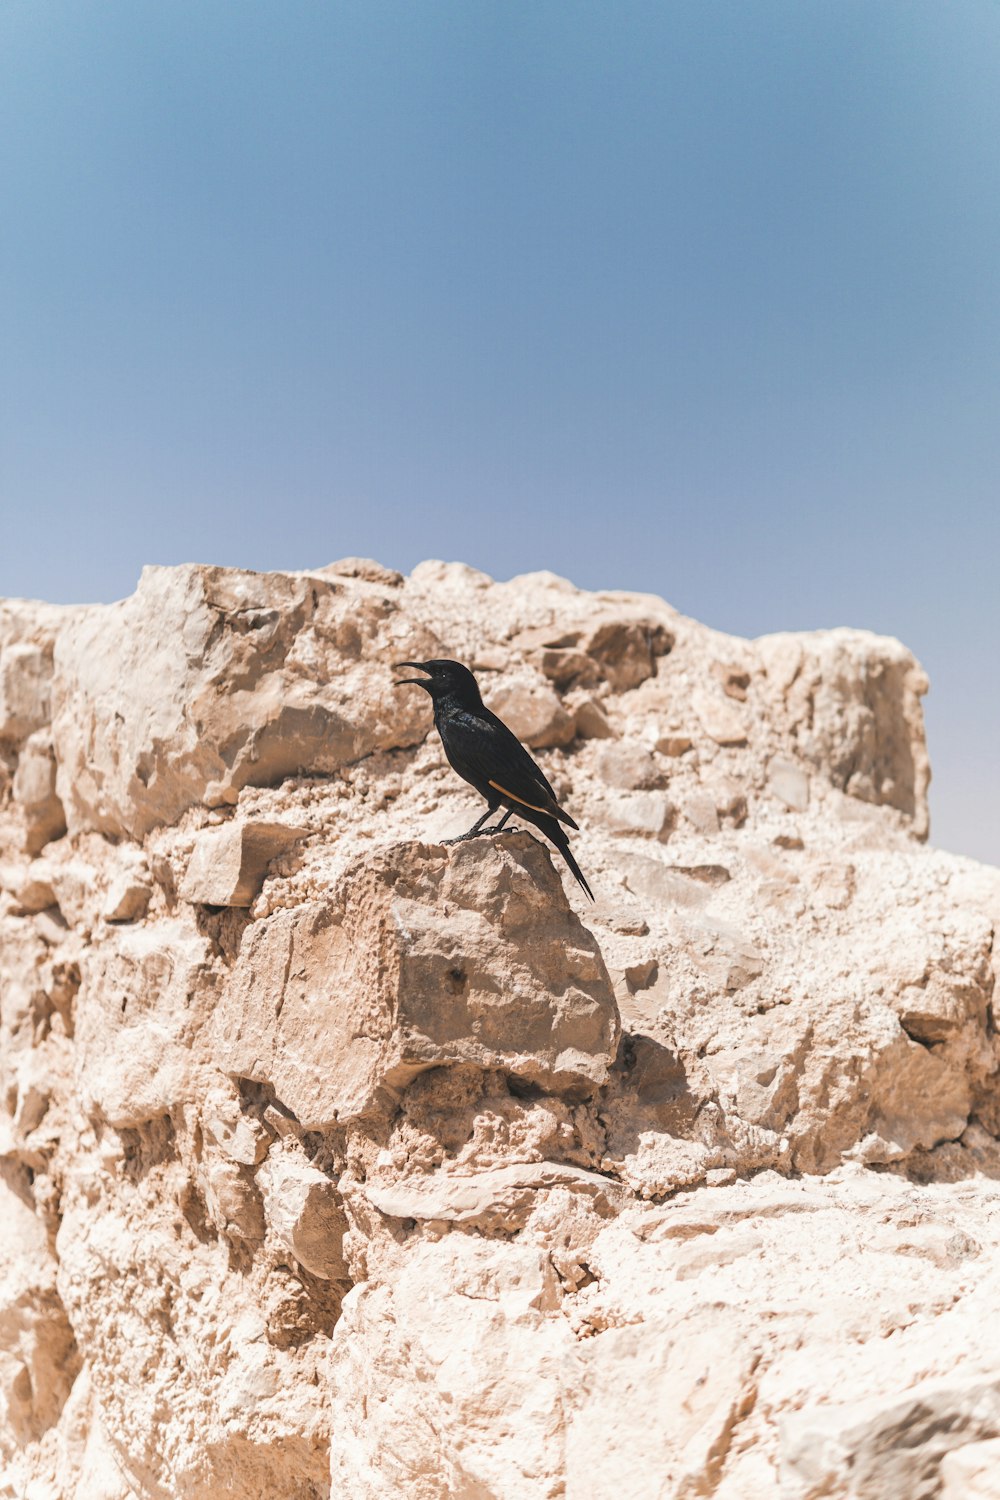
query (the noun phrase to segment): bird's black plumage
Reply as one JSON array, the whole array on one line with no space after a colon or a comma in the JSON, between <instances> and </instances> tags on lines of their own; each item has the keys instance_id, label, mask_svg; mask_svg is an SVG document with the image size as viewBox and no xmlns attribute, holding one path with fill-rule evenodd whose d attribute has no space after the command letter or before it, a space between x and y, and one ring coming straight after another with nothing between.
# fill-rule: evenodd
<instances>
[{"instance_id":1,"label":"bird's black plumage","mask_svg":"<svg viewBox=\"0 0 1000 1500\"><path fill-rule=\"evenodd\" d=\"M436 659L421 663L407 662L397 664L401 668L414 668L427 674L425 678L403 679L398 685L409 683L424 687L432 697L435 721L449 764L487 800L487 811L463 838L500 830L512 813L534 824L555 845L586 894L593 900L592 892L571 851L563 824L575 830L578 825L557 803L553 790L540 768L506 725L483 704L477 681L470 670L456 661ZM486 831L481 825L502 806L507 810L497 827Z\"/></svg>"}]
</instances>

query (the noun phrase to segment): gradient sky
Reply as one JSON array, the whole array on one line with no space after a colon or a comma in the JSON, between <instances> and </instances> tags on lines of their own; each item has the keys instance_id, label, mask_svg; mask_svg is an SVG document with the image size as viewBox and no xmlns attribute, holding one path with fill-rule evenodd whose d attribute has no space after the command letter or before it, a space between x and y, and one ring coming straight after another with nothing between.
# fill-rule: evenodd
<instances>
[{"instance_id":1,"label":"gradient sky","mask_svg":"<svg viewBox=\"0 0 1000 1500\"><path fill-rule=\"evenodd\" d=\"M502 0L310 0L0 0L0 594L105 601L131 593L142 563L199 560L261 568L314 566L351 553L407 569L426 556L463 559L500 578L545 566L585 586L653 590L707 623L742 634L850 623L901 636L928 668L934 842L1000 864L1000 7L995 0Z\"/></svg>"}]
</instances>

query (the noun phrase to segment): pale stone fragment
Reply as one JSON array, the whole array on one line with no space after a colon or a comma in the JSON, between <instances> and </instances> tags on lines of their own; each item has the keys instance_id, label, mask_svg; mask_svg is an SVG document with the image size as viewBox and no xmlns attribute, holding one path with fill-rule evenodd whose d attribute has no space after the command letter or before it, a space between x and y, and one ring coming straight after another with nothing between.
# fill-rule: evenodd
<instances>
[{"instance_id":1,"label":"pale stone fragment","mask_svg":"<svg viewBox=\"0 0 1000 1500\"><path fill-rule=\"evenodd\" d=\"M385 1185L375 1182L365 1184L365 1196L380 1213L397 1218L447 1222L511 1231L524 1226L540 1193L557 1188L589 1198L609 1213L620 1201L616 1188L604 1177L574 1166L543 1162L518 1164L481 1171L474 1176L438 1173L429 1179L411 1179Z\"/></svg>"},{"instance_id":2,"label":"pale stone fragment","mask_svg":"<svg viewBox=\"0 0 1000 1500\"><path fill-rule=\"evenodd\" d=\"M576 733L583 739L611 739L616 737L616 731L610 722L604 710L598 702L586 697L574 708L574 718Z\"/></svg>"},{"instance_id":3,"label":"pale stone fragment","mask_svg":"<svg viewBox=\"0 0 1000 1500\"><path fill-rule=\"evenodd\" d=\"M586 652L576 649L549 648L542 651L540 663L542 672L562 690L575 686L588 687L598 680L599 674L595 661Z\"/></svg>"},{"instance_id":4,"label":"pale stone fragment","mask_svg":"<svg viewBox=\"0 0 1000 1500\"><path fill-rule=\"evenodd\" d=\"M613 833L637 835L666 841L675 823L675 810L668 798L661 792L635 792L621 791L607 794L593 809L591 817Z\"/></svg>"},{"instance_id":5,"label":"pale stone fragment","mask_svg":"<svg viewBox=\"0 0 1000 1500\"><path fill-rule=\"evenodd\" d=\"M535 749L568 744L575 735L574 719L563 706L558 696L543 678L533 676L508 677L487 692L488 705L507 725L522 742Z\"/></svg>"},{"instance_id":6,"label":"pale stone fragment","mask_svg":"<svg viewBox=\"0 0 1000 1500\"><path fill-rule=\"evenodd\" d=\"M404 576L396 570L388 568L372 559L353 557L346 557L315 571L320 575L330 574L335 576L360 579L366 582L396 588L404 582Z\"/></svg>"},{"instance_id":7,"label":"pale stone fragment","mask_svg":"<svg viewBox=\"0 0 1000 1500\"><path fill-rule=\"evenodd\" d=\"M700 833L713 834L719 831L719 815L715 797L709 789L698 788L686 795L680 802L681 811L690 824Z\"/></svg>"},{"instance_id":8,"label":"pale stone fragment","mask_svg":"<svg viewBox=\"0 0 1000 1500\"><path fill-rule=\"evenodd\" d=\"M37 913L54 904L56 899L52 881L52 869L42 860L35 860L28 868L21 878L15 881L13 888L19 906L28 913Z\"/></svg>"},{"instance_id":9,"label":"pale stone fragment","mask_svg":"<svg viewBox=\"0 0 1000 1500\"><path fill-rule=\"evenodd\" d=\"M0 648L0 737L21 741L48 724L50 714L52 666L51 655L40 646L29 642L12 642Z\"/></svg>"},{"instance_id":10,"label":"pale stone fragment","mask_svg":"<svg viewBox=\"0 0 1000 1500\"><path fill-rule=\"evenodd\" d=\"M666 863L648 857L631 854L622 861L622 870L627 888L645 901L658 905L676 905L690 907L700 907L706 904L711 894L708 884L674 868Z\"/></svg>"},{"instance_id":11,"label":"pale stone fragment","mask_svg":"<svg viewBox=\"0 0 1000 1500\"><path fill-rule=\"evenodd\" d=\"M37 853L48 843L66 832L66 820L62 803L57 793L57 767L51 739L47 729L30 735L21 749L13 782L13 795L23 812L25 828L25 847L29 853Z\"/></svg>"},{"instance_id":12,"label":"pale stone fragment","mask_svg":"<svg viewBox=\"0 0 1000 1500\"><path fill-rule=\"evenodd\" d=\"M689 735L669 734L656 739L654 748L661 753L674 758L682 756L690 750L693 742Z\"/></svg>"},{"instance_id":13,"label":"pale stone fragment","mask_svg":"<svg viewBox=\"0 0 1000 1500\"><path fill-rule=\"evenodd\" d=\"M666 781L666 776L654 756L640 745L617 743L603 749L597 756L596 767L599 777L609 786L625 790L648 790L662 787Z\"/></svg>"},{"instance_id":14,"label":"pale stone fragment","mask_svg":"<svg viewBox=\"0 0 1000 1500\"><path fill-rule=\"evenodd\" d=\"M59 946L66 938L69 932L68 925L56 907L44 909L35 916L34 921L35 930L44 941L52 946Z\"/></svg>"},{"instance_id":15,"label":"pale stone fragment","mask_svg":"<svg viewBox=\"0 0 1000 1500\"><path fill-rule=\"evenodd\" d=\"M224 1155L239 1165L251 1167L257 1166L267 1154L271 1138L269 1132L259 1120L243 1110L236 1093L217 1088L209 1093L202 1107L202 1128Z\"/></svg>"},{"instance_id":16,"label":"pale stone fragment","mask_svg":"<svg viewBox=\"0 0 1000 1500\"><path fill-rule=\"evenodd\" d=\"M614 692L623 693L634 688L656 673L658 659L668 654L675 642L671 629L659 621L647 618L611 617L591 625L583 634L580 643L582 650L595 661Z\"/></svg>"},{"instance_id":17,"label":"pale stone fragment","mask_svg":"<svg viewBox=\"0 0 1000 1500\"><path fill-rule=\"evenodd\" d=\"M49 876L61 914L69 925L87 930L95 925L101 901L99 872L96 866L83 857L75 858L73 852L68 851L68 857L47 860Z\"/></svg>"},{"instance_id":18,"label":"pale stone fragment","mask_svg":"<svg viewBox=\"0 0 1000 1500\"><path fill-rule=\"evenodd\" d=\"M845 628L799 635L764 637L755 644L768 664L768 677L774 684L776 720L794 735L798 751L830 777L834 785L861 801L895 807L909 817L919 838L928 832L927 792L930 776L921 700L929 685L924 671L899 641Z\"/></svg>"},{"instance_id":19,"label":"pale stone fragment","mask_svg":"<svg viewBox=\"0 0 1000 1500\"><path fill-rule=\"evenodd\" d=\"M16 1168L0 1176L0 1462L39 1441L56 1423L81 1363L71 1328L57 1289L58 1264L47 1242L44 1224L23 1199L30 1196L24 1176Z\"/></svg>"},{"instance_id":20,"label":"pale stone fragment","mask_svg":"<svg viewBox=\"0 0 1000 1500\"><path fill-rule=\"evenodd\" d=\"M342 1244L348 1225L341 1197L333 1180L301 1157L300 1153L274 1149L270 1154L257 1179L263 1192L265 1217L269 1226L307 1271L323 1280L345 1280L349 1275Z\"/></svg>"},{"instance_id":21,"label":"pale stone fragment","mask_svg":"<svg viewBox=\"0 0 1000 1500\"><path fill-rule=\"evenodd\" d=\"M776 757L770 763L768 769L768 785L775 796L793 811L804 812L808 809L810 785L808 774L792 762Z\"/></svg>"},{"instance_id":22,"label":"pale stone fragment","mask_svg":"<svg viewBox=\"0 0 1000 1500\"><path fill-rule=\"evenodd\" d=\"M334 1494L387 1498L404 1494L418 1500L473 1494L543 1500L563 1470L564 1426L557 1416L565 1364L573 1359L573 1338L565 1322L549 1315L558 1307L558 1281L549 1257L534 1246L514 1244L497 1247L477 1236L449 1235L436 1245L418 1245L390 1284L359 1286L349 1293L334 1337L331 1377L332 1422L331 1477ZM413 1391L419 1391L423 1420L413 1425ZM433 1285L432 1298L422 1290Z\"/></svg>"},{"instance_id":23,"label":"pale stone fragment","mask_svg":"<svg viewBox=\"0 0 1000 1500\"><path fill-rule=\"evenodd\" d=\"M189 903L231 907L250 907L259 892L270 862L310 835L309 830L279 823L268 823L247 820L229 823L216 830L207 830L198 835L193 853L180 886L180 896Z\"/></svg>"},{"instance_id":24,"label":"pale stone fragment","mask_svg":"<svg viewBox=\"0 0 1000 1500\"><path fill-rule=\"evenodd\" d=\"M695 691L692 697L693 708L706 734L719 745L729 746L741 745L747 741L749 731L745 714L719 690L706 687Z\"/></svg>"},{"instance_id":25,"label":"pale stone fragment","mask_svg":"<svg viewBox=\"0 0 1000 1500\"><path fill-rule=\"evenodd\" d=\"M609 1329L582 1347L578 1380L570 1387L566 1464L568 1491L586 1500L617 1494L640 1500L661 1500L668 1481L674 1495L692 1497L710 1494L722 1471L731 1433L756 1400L755 1369L761 1355L750 1340L735 1330L724 1308L696 1307L680 1323L654 1315L642 1324ZM610 1411L632 1412L628 1434L608 1417Z\"/></svg>"},{"instance_id":26,"label":"pale stone fragment","mask_svg":"<svg viewBox=\"0 0 1000 1500\"><path fill-rule=\"evenodd\" d=\"M191 1049L214 1004L208 943L179 922L164 922L151 927L125 926L110 928L108 938L84 956L77 1031L77 1052L80 1094L87 1107L118 1129L137 1126L166 1114L176 1105L193 1097L199 1086Z\"/></svg>"},{"instance_id":27,"label":"pale stone fragment","mask_svg":"<svg viewBox=\"0 0 1000 1500\"><path fill-rule=\"evenodd\" d=\"M115 877L108 889L103 909L104 920L111 922L130 922L138 920L145 916L151 898L152 890L150 882L133 873L126 871Z\"/></svg>"}]
</instances>

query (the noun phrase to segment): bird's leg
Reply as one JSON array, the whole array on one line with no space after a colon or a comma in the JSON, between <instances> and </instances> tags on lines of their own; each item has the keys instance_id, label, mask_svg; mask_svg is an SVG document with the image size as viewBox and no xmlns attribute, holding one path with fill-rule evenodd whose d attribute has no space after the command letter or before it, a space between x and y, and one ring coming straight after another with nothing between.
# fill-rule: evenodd
<instances>
[{"instance_id":1,"label":"bird's leg","mask_svg":"<svg viewBox=\"0 0 1000 1500\"><path fill-rule=\"evenodd\" d=\"M483 825L496 810L496 806L488 806L486 811L478 820L469 831L462 835L454 838L441 841L443 845L447 846L470 840L480 835L483 830Z\"/></svg>"}]
</instances>

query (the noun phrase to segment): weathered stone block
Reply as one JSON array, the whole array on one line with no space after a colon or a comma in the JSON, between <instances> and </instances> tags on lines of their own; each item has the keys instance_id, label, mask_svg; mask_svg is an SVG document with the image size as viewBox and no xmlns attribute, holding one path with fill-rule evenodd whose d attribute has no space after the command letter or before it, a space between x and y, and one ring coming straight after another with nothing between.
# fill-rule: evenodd
<instances>
[{"instance_id":1,"label":"weathered stone block","mask_svg":"<svg viewBox=\"0 0 1000 1500\"><path fill-rule=\"evenodd\" d=\"M51 739L47 730L41 730L29 736L22 748L13 782L14 800L23 809L26 851L36 854L49 842L65 833L66 821L62 803L56 792L57 770Z\"/></svg>"},{"instance_id":2,"label":"weathered stone block","mask_svg":"<svg viewBox=\"0 0 1000 1500\"><path fill-rule=\"evenodd\" d=\"M53 691L53 733L59 767L59 788L72 832L88 829L140 837L159 824L174 822L186 808L208 799L214 806L233 800L243 786L272 784L302 768L332 771L377 749L418 743L427 731L431 717L424 695L401 695L393 688L393 661L439 655L433 635L402 616L394 591L347 584L310 576L187 566L145 569L135 595L121 603L87 610L68 623L56 640Z\"/></svg>"},{"instance_id":3,"label":"weathered stone block","mask_svg":"<svg viewBox=\"0 0 1000 1500\"><path fill-rule=\"evenodd\" d=\"M619 1014L597 942L572 912L546 849L526 833L459 845L451 851L417 844L395 846L354 864L329 902L313 902L252 925L216 1017L219 1045L231 1074L267 1082L307 1129L367 1115L391 1102L424 1069L463 1062L498 1069L557 1092L586 1092L603 1083L617 1044Z\"/></svg>"},{"instance_id":4,"label":"weathered stone block","mask_svg":"<svg viewBox=\"0 0 1000 1500\"><path fill-rule=\"evenodd\" d=\"M563 706L558 696L544 679L535 674L506 678L487 693L490 707L526 745L538 748L569 744L575 733L574 719Z\"/></svg>"},{"instance_id":5,"label":"weathered stone block","mask_svg":"<svg viewBox=\"0 0 1000 1500\"><path fill-rule=\"evenodd\" d=\"M263 1192L266 1221L279 1239L307 1271L324 1280L343 1280L349 1276L344 1256L343 1242L348 1226L343 1203L334 1181L303 1158L300 1151L274 1148L256 1178Z\"/></svg>"},{"instance_id":6,"label":"weathered stone block","mask_svg":"<svg viewBox=\"0 0 1000 1500\"><path fill-rule=\"evenodd\" d=\"M807 772L786 759L775 757L768 766L768 786L772 793L792 811L805 812L809 806L810 780Z\"/></svg>"},{"instance_id":7,"label":"weathered stone block","mask_svg":"<svg viewBox=\"0 0 1000 1500\"><path fill-rule=\"evenodd\" d=\"M242 821L199 833L180 891L182 898L190 903L232 907L249 907L261 888L269 863L308 835L309 830L279 823Z\"/></svg>"},{"instance_id":8,"label":"weathered stone block","mask_svg":"<svg viewBox=\"0 0 1000 1500\"><path fill-rule=\"evenodd\" d=\"M114 923L137 921L145 916L152 894L151 882L136 873L125 871L117 875L110 884L103 909L103 915L106 921Z\"/></svg>"},{"instance_id":9,"label":"weathered stone block","mask_svg":"<svg viewBox=\"0 0 1000 1500\"><path fill-rule=\"evenodd\" d=\"M12 642L0 649L0 737L19 741L47 725L50 716L52 665L51 655L40 646L29 642Z\"/></svg>"},{"instance_id":10,"label":"weathered stone block","mask_svg":"<svg viewBox=\"0 0 1000 1500\"><path fill-rule=\"evenodd\" d=\"M193 1051L195 1040L213 1006L210 945L179 922L165 922L153 927L110 928L108 938L85 954L77 1034L78 1085L85 1107L119 1129L139 1126L198 1096L197 1058Z\"/></svg>"}]
</instances>

